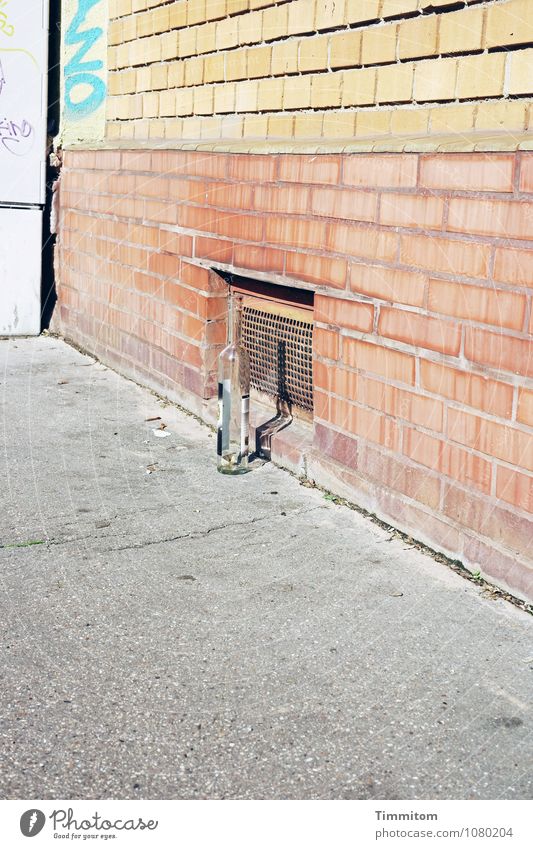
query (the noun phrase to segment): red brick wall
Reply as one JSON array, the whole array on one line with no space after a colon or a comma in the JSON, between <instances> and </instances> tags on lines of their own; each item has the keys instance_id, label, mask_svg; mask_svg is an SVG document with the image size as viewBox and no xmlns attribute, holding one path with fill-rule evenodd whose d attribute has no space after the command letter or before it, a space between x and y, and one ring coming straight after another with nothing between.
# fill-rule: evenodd
<instances>
[{"instance_id":1,"label":"red brick wall","mask_svg":"<svg viewBox=\"0 0 533 849\"><path fill-rule=\"evenodd\" d=\"M309 476L523 596L533 596L532 530L533 494L533 154L447 154L254 155L175 151L67 151L61 181L61 222L57 264L59 300L54 327L125 372L161 390L212 421L216 358L225 335L224 286L209 265L262 273L275 282L297 281L315 288L315 419L313 445L306 459Z\"/></svg>"}]
</instances>

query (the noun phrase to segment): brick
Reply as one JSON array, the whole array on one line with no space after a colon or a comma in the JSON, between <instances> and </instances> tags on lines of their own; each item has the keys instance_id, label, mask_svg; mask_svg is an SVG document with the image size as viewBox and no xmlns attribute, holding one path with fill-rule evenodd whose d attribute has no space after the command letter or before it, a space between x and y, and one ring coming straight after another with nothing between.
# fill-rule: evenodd
<instances>
[{"instance_id":1,"label":"brick","mask_svg":"<svg viewBox=\"0 0 533 849\"><path fill-rule=\"evenodd\" d=\"M529 49L512 53L509 57L510 67L507 86L507 93L510 95L526 95L532 93L533 85L532 81L533 73L533 49Z\"/></svg>"},{"instance_id":2,"label":"brick","mask_svg":"<svg viewBox=\"0 0 533 849\"><path fill-rule=\"evenodd\" d=\"M343 159L343 184L372 188L414 188L417 183L417 156L410 154L388 154L384 155L374 154L351 154Z\"/></svg>"},{"instance_id":3,"label":"brick","mask_svg":"<svg viewBox=\"0 0 533 849\"><path fill-rule=\"evenodd\" d=\"M315 108L332 107L341 105L341 93L343 76L341 73L333 72L328 74L316 74L312 76L311 87L311 106ZM289 80L285 82L289 87L293 81Z\"/></svg>"},{"instance_id":4,"label":"brick","mask_svg":"<svg viewBox=\"0 0 533 849\"><path fill-rule=\"evenodd\" d=\"M193 287L197 290L202 290L208 292L216 291L221 292L226 292L226 284L218 275L205 268L198 266L197 264L183 261L181 267L181 271L180 276L183 283Z\"/></svg>"},{"instance_id":5,"label":"brick","mask_svg":"<svg viewBox=\"0 0 533 849\"><path fill-rule=\"evenodd\" d=\"M255 112L257 109L258 85L258 81L246 81L248 80L236 83L236 112Z\"/></svg>"},{"instance_id":6,"label":"brick","mask_svg":"<svg viewBox=\"0 0 533 849\"><path fill-rule=\"evenodd\" d=\"M251 78L257 78L266 77L270 75L272 47L258 47L247 50L247 75Z\"/></svg>"},{"instance_id":7,"label":"brick","mask_svg":"<svg viewBox=\"0 0 533 849\"><path fill-rule=\"evenodd\" d=\"M323 137L329 139L352 139L355 133L355 122L356 114L344 109L342 112L332 110L324 113L323 128Z\"/></svg>"},{"instance_id":8,"label":"brick","mask_svg":"<svg viewBox=\"0 0 533 849\"><path fill-rule=\"evenodd\" d=\"M347 264L345 260L306 254L289 252L286 259L286 274L321 285L327 285L341 289L345 289L347 270Z\"/></svg>"},{"instance_id":9,"label":"brick","mask_svg":"<svg viewBox=\"0 0 533 849\"><path fill-rule=\"evenodd\" d=\"M402 22L398 27L398 59L421 58L429 56L434 56L437 52L437 41L439 18L435 15L429 16L421 16Z\"/></svg>"},{"instance_id":10,"label":"brick","mask_svg":"<svg viewBox=\"0 0 533 849\"><path fill-rule=\"evenodd\" d=\"M322 379L322 385L330 392L351 400L356 400L358 393L358 389L363 379L361 375L355 372L346 370L338 365L322 364L315 360L314 367L314 371L317 375L317 379ZM325 369L322 376L319 370L321 366Z\"/></svg>"},{"instance_id":11,"label":"brick","mask_svg":"<svg viewBox=\"0 0 533 849\"><path fill-rule=\"evenodd\" d=\"M420 273L404 271L395 268L358 264L352 264L350 271L350 288L355 293L362 294L382 300L395 303L400 303L415 306L422 306L425 302L427 283L426 275Z\"/></svg>"},{"instance_id":12,"label":"brick","mask_svg":"<svg viewBox=\"0 0 533 849\"><path fill-rule=\"evenodd\" d=\"M178 45L179 39L178 32L174 31L165 33L160 37L161 45L161 59L162 61L175 59L178 55Z\"/></svg>"},{"instance_id":13,"label":"brick","mask_svg":"<svg viewBox=\"0 0 533 849\"><path fill-rule=\"evenodd\" d=\"M378 196L373 193L362 191L327 188L317 188L311 190L311 211L315 215L364 221L376 221Z\"/></svg>"},{"instance_id":14,"label":"brick","mask_svg":"<svg viewBox=\"0 0 533 849\"><path fill-rule=\"evenodd\" d=\"M216 183L207 185L207 204L221 208L248 209L252 207L253 187L245 183L235 184L226 184Z\"/></svg>"},{"instance_id":15,"label":"brick","mask_svg":"<svg viewBox=\"0 0 533 849\"><path fill-rule=\"evenodd\" d=\"M214 106L213 108L215 113L230 113L235 111L235 83L228 83L214 87Z\"/></svg>"},{"instance_id":16,"label":"brick","mask_svg":"<svg viewBox=\"0 0 533 849\"><path fill-rule=\"evenodd\" d=\"M327 237L327 247L336 252L356 257L387 262L392 262L397 258L399 238L397 234L390 231L378 230L377 228L354 224L343 224L335 221L328 226Z\"/></svg>"},{"instance_id":17,"label":"brick","mask_svg":"<svg viewBox=\"0 0 533 849\"><path fill-rule=\"evenodd\" d=\"M486 493L490 492L491 478L491 464L487 461L456 446L435 438L419 431L406 428L404 432L404 453L413 460L433 470L437 471L462 483L473 487Z\"/></svg>"},{"instance_id":18,"label":"brick","mask_svg":"<svg viewBox=\"0 0 533 849\"><path fill-rule=\"evenodd\" d=\"M447 430L449 437L455 441L472 448L491 457L496 457L520 468L533 470L533 435L509 426L500 424L459 410L449 409Z\"/></svg>"},{"instance_id":19,"label":"brick","mask_svg":"<svg viewBox=\"0 0 533 849\"><path fill-rule=\"evenodd\" d=\"M153 254L149 257L148 268L151 272L167 278L179 278L181 266L181 261L179 256L168 254Z\"/></svg>"},{"instance_id":20,"label":"brick","mask_svg":"<svg viewBox=\"0 0 533 849\"><path fill-rule=\"evenodd\" d=\"M376 104L401 103L409 102L412 100L414 69L414 65L410 63L405 64L385 66L377 69L377 77L376 100Z\"/></svg>"},{"instance_id":21,"label":"brick","mask_svg":"<svg viewBox=\"0 0 533 849\"><path fill-rule=\"evenodd\" d=\"M224 54L212 54L212 55L205 57L203 61L204 69L204 82L209 83L209 82L222 81L224 80ZM180 82L175 82L174 85L180 85Z\"/></svg>"},{"instance_id":22,"label":"brick","mask_svg":"<svg viewBox=\"0 0 533 849\"><path fill-rule=\"evenodd\" d=\"M303 248L324 249L326 240L326 223L319 221L273 216L269 216L266 221L266 232L265 237L266 241L278 245L289 245Z\"/></svg>"},{"instance_id":23,"label":"brick","mask_svg":"<svg viewBox=\"0 0 533 849\"><path fill-rule=\"evenodd\" d=\"M282 108L284 87L284 80L280 78L261 79L258 84L258 88L257 107L259 111L273 111Z\"/></svg>"},{"instance_id":24,"label":"brick","mask_svg":"<svg viewBox=\"0 0 533 849\"><path fill-rule=\"evenodd\" d=\"M374 21L378 19L380 15L380 10L381 0L366 0L362 4L360 0L346 0L346 4L345 19L346 23L358 23Z\"/></svg>"},{"instance_id":25,"label":"brick","mask_svg":"<svg viewBox=\"0 0 533 849\"><path fill-rule=\"evenodd\" d=\"M395 450L398 443L398 428L395 422L376 411L351 404L342 399L330 398L330 421L344 430L376 443Z\"/></svg>"},{"instance_id":26,"label":"brick","mask_svg":"<svg viewBox=\"0 0 533 849\"><path fill-rule=\"evenodd\" d=\"M240 49L240 50L232 51L226 54L226 80L244 80L247 76L247 59L248 51Z\"/></svg>"},{"instance_id":27,"label":"brick","mask_svg":"<svg viewBox=\"0 0 533 849\"><path fill-rule=\"evenodd\" d=\"M317 111L309 113L297 113L294 117L294 139L312 139L321 140L323 133L322 134L323 113Z\"/></svg>"},{"instance_id":28,"label":"brick","mask_svg":"<svg viewBox=\"0 0 533 849\"><path fill-rule=\"evenodd\" d=\"M498 504L472 492L453 485L444 486L443 501L444 514L463 526L513 550L529 554L533 528L533 523L506 508L504 504Z\"/></svg>"},{"instance_id":29,"label":"brick","mask_svg":"<svg viewBox=\"0 0 533 849\"><path fill-rule=\"evenodd\" d=\"M210 53L216 49L216 23L210 23L197 29L196 48L196 53L201 55L203 54Z\"/></svg>"},{"instance_id":30,"label":"brick","mask_svg":"<svg viewBox=\"0 0 533 849\"><path fill-rule=\"evenodd\" d=\"M341 164L339 156L329 156L325 155L315 156L301 156L294 154L279 156L279 180L299 183L338 184Z\"/></svg>"},{"instance_id":31,"label":"brick","mask_svg":"<svg viewBox=\"0 0 533 849\"><path fill-rule=\"evenodd\" d=\"M498 466L497 470L496 487L496 494L498 498L502 499L527 512L533 513L533 477L525 475L507 468Z\"/></svg>"},{"instance_id":32,"label":"brick","mask_svg":"<svg viewBox=\"0 0 533 849\"><path fill-rule=\"evenodd\" d=\"M444 405L435 399L422 396L379 381L358 375L356 393L354 397L360 403L378 410L396 418L436 431L442 431Z\"/></svg>"},{"instance_id":33,"label":"brick","mask_svg":"<svg viewBox=\"0 0 533 849\"><path fill-rule=\"evenodd\" d=\"M498 585L508 589L515 596L530 600L533 596L533 573L526 563L517 560L516 555L506 556L497 548L485 544L476 538L465 541L463 557L464 561L473 571L479 569Z\"/></svg>"},{"instance_id":34,"label":"brick","mask_svg":"<svg viewBox=\"0 0 533 849\"><path fill-rule=\"evenodd\" d=\"M345 0L316 0L316 11L314 25L317 30L342 26L345 21Z\"/></svg>"},{"instance_id":35,"label":"brick","mask_svg":"<svg viewBox=\"0 0 533 849\"><path fill-rule=\"evenodd\" d=\"M465 338L465 357L473 362L492 367L496 369L526 376L533 376L533 341L529 339L521 339L503 335L475 328L467 328Z\"/></svg>"},{"instance_id":36,"label":"brick","mask_svg":"<svg viewBox=\"0 0 533 849\"><path fill-rule=\"evenodd\" d=\"M160 243L159 248L169 254L175 254L179 256L192 256L192 237L184 234L161 230L159 239Z\"/></svg>"},{"instance_id":37,"label":"brick","mask_svg":"<svg viewBox=\"0 0 533 849\"><path fill-rule=\"evenodd\" d=\"M316 0L293 0L293 2L289 5L287 23L283 30L283 34L290 35L298 34L313 31L316 9ZM276 17L287 15L286 7L282 7L276 10Z\"/></svg>"},{"instance_id":38,"label":"brick","mask_svg":"<svg viewBox=\"0 0 533 849\"><path fill-rule=\"evenodd\" d=\"M420 162L420 178L419 185L426 188L441 190L508 192L513 192L514 168L515 157L511 154L499 154L489 153L483 154L471 153L466 155L456 154L438 154L422 156Z\"/></svg>"},{"instance_id":39,"label":"brick","mask_svg":"<svg viewBox=\"0 0 533 849\"><path fill-rule=\"evenodd\" d=\"M527 125L526 106L525 102L502 100L494 100L492 101L479 102L477 105L475 125L476 130L494 129L507 131L512 130L523 131Z\"/></svg>"},{"instance_id":40,"label":"brick","mask_svg":"<svg viewBox=\"0 0 533 849\"><path fill-rule=\"evenodd\" d=\"M291 78L284 80L283 109L292 109L309 108L311 101L311 81L309 76Z\"/></svg>"},{"instance_id":41,"label":"brick","mask_svg":"<svg viewBox=\"0 0 533 849\"><path fill-rule=\"evenodd\" d=\"M350 68L360 64L361 44L362 35L358 29L337 34L331 36L330 41L330 66L332 69L345 68Z\"/></svg>"},{"instance_id":42,"label":"brick","mask_svg":"<svg viewBox=\"0 0 533 849\"><path fill-rule=\"evenodd\" d=\"M303 72L325 70L328 64L328 36L315 36L317 37L307 38L300 41L299 45L298 66L298 70Z\"/></svg>"},{"instance_id":43,"label":"brick","mask_svg":"<svg viewBox=\"0 0 533 849\"><path fill-rule=\"evenodd\" d=\"M182 89L175 92L175 115L188 115L192 114L194 101L194 94L192 89Z\"/></svg>"},{"instance_id":44,"label":"brick","mask_svg":"<svg viewBox=\"0 0 533 849\"><path fill-rule=\"evenodd\" d=\"M342 106L355 106L370 105L375 103L375 96L377 75L374 67L347 71L342 73Z\"/></svg>"},{"instance_id":45,"label":"brick","mask_svg":"<svg viewBox=\"0 0 533 849\"><path fill-rule=\"evenodd\" d=\"M430 280L429 286L428 307L430 311L497 326L519 330L523 327L526 305L526 300L525 296L491 288L473 286L450 281L436 280Z\"/></svg>"},{"instance_id":46,"label":"brick","mask_svg":"<svg viewBox=\"0 0 533 849\"><path fill-rule=\"evenodd\" d=\"M345 328L368 333L372 331L374 316L374 308L371 304L328 297L316 294L314 305L314 321L335 325L340 328Z\"/></svg>"},{"instance_id":47,"label":"brick","mask_svg":"<svg viewBox=\"0 0 533 849\"><path fill-rule=\"evenodd\" d=\"M320 452L329 456L348 467L355 467L357 464L357 440L323 425L316 423L314 429L314 445ZM315 415L317 415L316 407L315 409Z\"/></svg>"},{"instance_id":48,"label":"brick","mask_svg":"<svg viewBox=\"0 0 533 849\"><path fill-rule=\"evenodd\" d=\"M396 57L397 28L396 24L386 24L375 26L364 30L362 36L361 60L364 65L382 64L395 61Z\"/></svg>"},{"instance_id":49,"label":"brick","mask_svg":"<svg viewBox=\"0 0 533 849\"><path fill-rule=\"evenodd\" d=\"M392 111L391 118L391 133L393 136L412 135L425 135L428 130L428 125L430 113L428 109L417 108L415 109L411 108L397 109Z\"/></svg>"},{"instance_id":50,"label":"brick","mask_svg":"<svg viewBox=\"0 0 533 849\"><path fill-rule=\"evenodd\" d=\"M390 136L390 128L391 118L393 111L391 108L386 110L361 110L357 112L356 119L355 134L357 139L365 138L375 142L376 136Z\"/></svg>"},{"instance_id":51,"label":"brick","mask_svg":"<svg viewBox=\"0 0 533 849\"><path fill-rule=\"evenodd\" d=\"M288 14L287 5L280 8L276 7L272 8L267 8L263 13L263 38L266 40L273 40L284 36L288 34ZM314 14L312 9L309 14Z\"/></svg>"},{"instance_id":52,"label":"brick","mask_svg":"<svg viewBox=\"0 0 533 849\"><path fill-rule=\"evenodd\" d=\"M230 28L235 34L233 40L235 44L251 44L260 42L271 35L267 32L263 33L263 11L255 11L241 16L238 20L238 37L237 34L237 21L229 19ZM219 48L222 47L216 40Z\"/></svg>"},{"instance_id":53,"label":"brick","mask_svg":"<svg viewBox=\"0 0 533 849\"><path fill-rule=\"evenodd\" d=\"M415 359L410 355L375 344L353 339L345 338L343 345L343 360L345 365L385 377L389 380L397 381L413 385L415 373Z\"/></svg>"},{"instance_id":54,"label":"brick","mask_svg":"<svg viewBox=\"0 0 533 849\"><path fill-rule=\"evenodd\" d=\"M228 264L232 264L233 260L233 251L234 243L226 240L212 239L208 237L196 236L195 240L194 255L197 257L214 260L220 263Z\"/></svg>"},{"instance_id":55,"label":"brick","mask_svg":"<svg viewBox=\"0 0 533 849\"><path fill-rule=\"evenodd\" d=\"M291 214L304 214L308 213L310 204L310 191L307 187L298 185L290 186L275 186L258 184L255 189L254 196L254 208L261 211Z\"/></svg>"},{"instance_id":56,"label":"brick","mask_svg":"<svg viewBox=\"0 0 533 849\"><path fill-rule=\"evenodd\" d=\"M518 401L517 420L522 423L533 427L533 391L526 389L519 389Z\"/></svg>"},{"instance_id":57,"label":"brick","mask_svg":"<svg viewBox=\"0 0 533 849\"><path fill-rule=\"evenodd\" d=\"M330 417L330 397L325 393L318 391L315 388L313 395L313 418L329 421Z\"/></svg>"},{"instance_id":58,"label":"brick","mask_svg":"<svg viewBox=\"0 0 533 849\"><path fill-rule=\"evenodd\" d=\"M236 244L234 251L234 264L238 267L248 269L282 273L284 266L284 252L264 247L249 245L242 245Z\"/></svg>"},{"instance_id":59,"label":"brick","mask_svg":"<svg viewBox=\"0 0 533 849\"><path fill-rule=\"evenodd\" d=\"M206 198L207 185L204 181L181 178L175 178L168 181L168 196L169 200L181 203L189 201L195 203L204 203Z\"/></svg>"},{"instance_id":60,"label":"brick","mask_svg":"<svg viewBox=\"0 0 533 849\"><path fill-rule=\"evenodd\" d=\"M339 333L320 328L316 328L313 335L313 341L314 353L319 356L333 360L337 360L339 356Z\"/></svg>"},{"instance_id":61,"label":"brick","mask_svg":"<svg viewBox=\"0 0 533 849\"><path fill-rule=\"evenodd\" d=\"M458 99L465 99L486 97L502 95L503 91L505 64L505 54L501 53L485 54L476 56L462 57L458 60L457 95Z\"/></svg>"},{"instance_id":62,"label":"brick","mask_svg":"<svg viewBox=\"0 0 533 849\"><path fill-rule=\"evenodd\" d=\"M185 86L199 85L203 83L204 71L204 60L200 57L192 57L185 62Z\"/></svg>"},{"instance_id":63,"label":"brick","mask_svg":"<svg viewBox=\"0 0 533 849\"><path fill-rule=\"evenodd\" d=\"M448 230L467 233L475 233L506 238L529 239L533 238L533 203L522 201L477 200L464 198L451 198L449 205Z\"/></svg>"},{"instance_id":64,"label":"brick","mask_svg":"<svg viewBox=\"0 0 533 849\"><path fill-rule=\"evenodd\" d=\"M451 100L455 99L455 92L457 68L457 61L453 59L436 59L417 62L415 67L414 84L414 99L418 102L430 102Z\"/></svg>"},{"instance_id":65,"label":"brick","mask_svg":"<svg viewBox=\"0 0 533 849\"><path fill-rule=\"evenodd\" d=\"M440 477L406 462L405 457L400 460L385 453L382 448L361 444L359 448L357 466L358 472L373 483L377 482L388 491L392 489L433 509L438 509L440 500Z\"/></svg>"},{"instance_id":66,"label":"brick","mask_svg":"<svg viewBox=\"0 0 533 849\"><path fill-rule=\"evenodd\" d=\"M381 17L386 18L417 11L420 4L419 0L382 0L381 5L379 10ZM363 5L367 5L365 2ZM436 5L434 2L432 5Z\"/></svg>"},{"instance_id":67,"label":"brick","mask_svg":"<svg viewBox=\"0 0 533 849\"><path fill-rule=\"evenodd\" d=\"M436 134L441 133L446 134L465 133L473 129L475 122L477 104L471 103L464 103L457 106L444 105L435 107L430 110L430 120L431 132Z\"/></svg>"},{"instance_id":68,"label":"brick","mask_svg":"<svg viewBox=\"0 0 533 849\"><path fill-rule=\"evenodd\" d=\"M521 158L520 167L520 191L529 193L533 193L533 155L529 153L523 153Z\"/></svg>"},{"instance_id":69,"label":"brick","mask_svg":"<svg viewBox=\"0 0 533 849\"><path fill-rule=\"evenodd\" d=\"M228 16L234 14L248 10L250 6L249 0L226 0L226 8L225 12ZM210 0L206 0L206 2L210 2Z\"/></svg>"},{"instance_id":70,"label":"brick","mask_svg":"<svg viewBox=\"0 0 533 849\"><path fill-rule=\"evenodd\" d=\"M433 350L453 356L458 356L461 340L461 328L458 324L430 318L424 315L387 307L381 307L378 328L380 335L400 341L410 345Z\"/></svg>"},{"instance_id":71,"label":"brick","mask_svg":"<svg viewBox=\"0 0 533 849\"><path fill-rule=\"evenodd\" d=\"M445 239L427 235L402 235L400 242L400 259L402 263L439 272L486 278L488 271L488 267L490 252L489 246L460 240Z\"/></svg>"},{"instance_id":72,"label":"brick","mask_svg":"<svg viewBox=\"0 0 533 849\"><path fill-rule=\"evenodd\" d=\"M276 161L272 156L264 155L255 155L240 154L227 157L228 167L228 172L230 179L241 181L248 181L254 183L270 182L274 180L276 172Z\"/></svg>"},{"instance_id":73,"label":"brick","mask_svg":"<svg viewBox=\"0 0 533 849\"><path fill-rule=\"evenodd\" d=\"M275 76L295 73L298 68L298 41L285 41L279 44L272 45L271 68L271 73Z\"/></svg>"},{"instance_id":74,"label":"brick","mask_svg":"<svg viewBox=\"0 0 533 849\"><path fill-rule=\"evenodd\" d=\"M199 115L210 115L213 113L214 97L214 86L200 86L195 88L194 87L193 106L193 113Z\"/></svg>"},{"instance_id":75,"label":"brick","mask_svg":"<svg viewBox=\"0 0 533 849\"><path fill-rule=\"evenodd\" d=\"M261 241L263 233L263 224L262 219L252 216L246 216L213 210L211 211L201 207L184 206L179 208L178 217L180 226L189 229L205 231L224 236L246 240Z\"/></svg>"},{"instance_id":76,"label":"brick","mask_svg":"<svg viewBox=\"0 0 533 849\"><path fill-rule=\"evenodd\" d=\"M444 205L443 199L435 197L394 194L382 194L380 208L380 223L384 225L417 228L441 229L443 223Z\"/></svg>"},{"instance_id":77,"label":"brick","mask_svg":"<svg viewBox=\"0 0 533 849\"><path fill-rule=\"evenodd\" d=\"M528 0L511 0L505 3L493 5L487 9L487 17L484 47L499 47L511 45L531 43L533 39L533 21L531 15L531 7Z\"/></svg>"},{"instance_id":78,"label":"brick","mask_svg":"<svg viewBox=\"0 0 533 849\"><path fill-rule=\"evenodd\" d=\"M481 49L482 43L484 8L471 8L441 15L439 22L438 52L442 54L464 53Z\"/></svg>"},{"instance_id":79,"label":"brick","mask_svg":"<svg viewBox=\"0 0 533 849\"><path fill-rule=\"evenodd\" d=\"M421 384L427 391L478 409L484 412L504 418L510 418L512 413L513 397L513 387L509 384L496 381L484 376L480 376L422 359L420 363L420 378Z\"/></svg>"}]
</instances>

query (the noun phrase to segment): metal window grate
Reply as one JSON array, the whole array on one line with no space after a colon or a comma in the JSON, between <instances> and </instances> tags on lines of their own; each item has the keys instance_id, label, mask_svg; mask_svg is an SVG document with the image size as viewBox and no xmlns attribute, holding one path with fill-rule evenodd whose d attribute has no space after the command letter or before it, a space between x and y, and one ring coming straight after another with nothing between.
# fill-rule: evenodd
<instances>
[{"instance_id":1,"label":"metal window grate","mask_svg":"<svg viewBox=\"0 0 533 849\"><path fill-rule=\"evenodd\" d=\"M298 408L309 413L313 412L312 339L313 329L312 312L287 308L276 309L274 305L265 305L264 301L257 300L257 306L252 298L246 298L243 306L242 339L250 357L250 383L255 389L272 397L279 397Z\"/></svg>"}]
</instances>

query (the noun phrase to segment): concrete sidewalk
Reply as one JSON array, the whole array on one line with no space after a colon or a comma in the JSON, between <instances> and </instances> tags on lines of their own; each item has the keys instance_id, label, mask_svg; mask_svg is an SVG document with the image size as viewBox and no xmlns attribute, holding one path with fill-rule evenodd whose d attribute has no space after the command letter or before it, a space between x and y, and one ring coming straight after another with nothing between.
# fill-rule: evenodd
<instances>
[{"instance_id":1,"label":"concrete sidewalk","mask_svg":"<svg viewBox=\"0 0 533 849\"><path fill-rule=\"evenodd\" d=\"M3 437L0 533L2 676L0 797L5 798L530 798L532 790L531 686L533 659L532 619L503 600L490 600L475 586L353 511L333 504L271 464L235 480L216 473L213 435L194 420L56 339L0 341L0 370Z\"/></svg>"}]
</instances>

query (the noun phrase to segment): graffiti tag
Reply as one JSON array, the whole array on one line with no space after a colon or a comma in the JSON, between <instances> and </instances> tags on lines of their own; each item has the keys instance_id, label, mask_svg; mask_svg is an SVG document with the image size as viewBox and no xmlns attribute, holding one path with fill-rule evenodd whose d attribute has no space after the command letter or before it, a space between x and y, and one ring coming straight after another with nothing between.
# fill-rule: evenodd
<instances>
[{"instance_id":1,"label":"graffiti tag","mask_svg":"<svg viewBox=\"0 0 533 849\"><path fill-rule=\"evenodd\" d=\"M4 74L2 64L0 60L0 94L1 96L4 85L6 85L6 80Z\"/></svg>"},{"instance_id":2,"label":"graffiti tag","mask_svg":"<svg viewBox=\"0 0 533 849\"><path fill-rule=\"evenodd\" d=\"M84 61L86 56L99 41L104 33L102 27L94 27L86 29L81 29L86 20L87 15L93 7L99 4L102 0L77 0L76 12L66 32L65 41L67 46L81 45L65 67L65 105L67 114L78 119L83 118L97 110L102 104L106 95L106 85L103 79L95 73L103 70L103 60L92 60ZM76 89L79 96L80 86L82 94L87 88L87 93L80 99L75 98Z\"/></svg>"},{"instance_id":3,"label":"graffiti tag","mask_svg":"<svg viewBox=\"0 0 533 849\"><path fill-rule=\"evenodd\" d=\"M19 123L5 118L0 123L0 142L4 149L17 156L23 156L27 154L32 144L24 143L32 139L33 133L33 127L25 118Z\"/></svg>"},{"instance_id":4,"label":"graffiti tag","mask_svg":"<svg viewBox=\"0 0 533 849\"><path fill-rule=\"evenodd\" d=\"M0 2L0 33L2 33L8 37L12 37L15 31L15 27L11 24L8 21L7 11L3 11L4 7L6 7L8 0L3 0L3 2Z\"/></svg>"}]
</instances>

